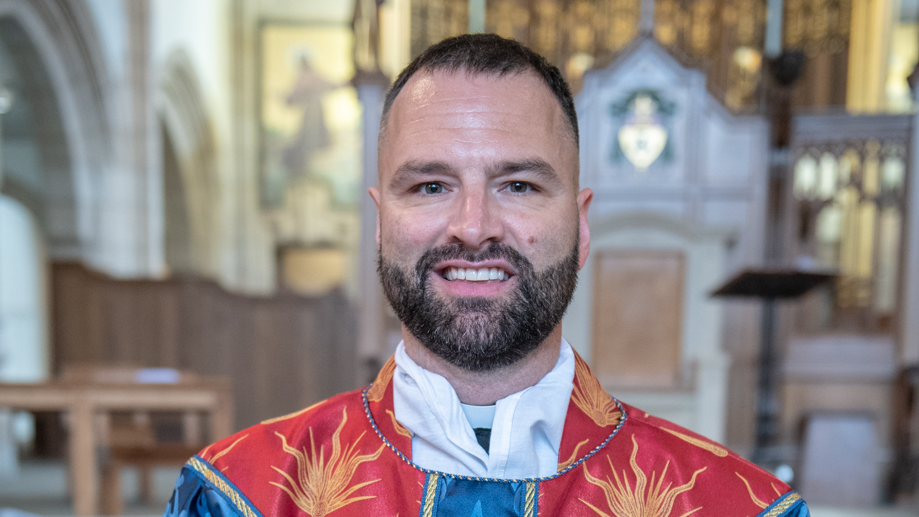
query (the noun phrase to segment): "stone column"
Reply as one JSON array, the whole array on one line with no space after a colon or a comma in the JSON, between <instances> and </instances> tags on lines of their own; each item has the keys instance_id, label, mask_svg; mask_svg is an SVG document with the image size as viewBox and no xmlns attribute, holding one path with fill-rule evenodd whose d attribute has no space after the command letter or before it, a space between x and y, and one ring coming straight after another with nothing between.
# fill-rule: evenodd
<instances>
[{"instance_id":1,"label":"stone column","mask_svg":"<svg viewBox=\"0 0 919 517\"><path fill-rule=\"evenodd\" d=\"M369 188L377 185L378 178L377 161L377 144L384 97L389 85L388 79L381 73L364 73L358 72L354 81L359 101L362 106L362 138L363 142L361 200L360 211L359 278L360 305L359 310L358 357L357 380L359 385L366 384L376 373L386 352L385 322L384 317L385 303L381 287L376 272L377 246L376 240L377 218L376 206L367 192Z\"/></svg>"},{"instance_id":2,"label":"stone column","mask_svg":"<svg viewBox=\"0 0 919 517\"><path fill-rule=\"evenodd\" d=\"M12 426L13 416L11 411L7 409L0 409L0 478L5 476L12 477L18 473L18 462L17 447ZM0 118L9 111L12 100L10 92L0 83ZM2 133L0 133L0 188L2 188L3 180L2 141ZM2 330L2 313L0 313L0 330ZM0 351L3 351L3 343L0 341ZM0 356L0 362L4 358Z\"/></svg>"},{"instance_id":3,"label":"stone column","mask_svg":"<svg viewBox=\"0 0 919 517\"><path fill-rule=\"evenodd\" d=\"M908 172L904 236L902 305L899 311L901 324L900 334L901 340L901 360L904 365L919 364L919 320L916 316L919 312L919 187L916 176L919 171L919 133L916 129L919 125L919 114L914 114L913 119L913 126L910 157L911 160L907 168Z\"/></svg>"}]
</instances>

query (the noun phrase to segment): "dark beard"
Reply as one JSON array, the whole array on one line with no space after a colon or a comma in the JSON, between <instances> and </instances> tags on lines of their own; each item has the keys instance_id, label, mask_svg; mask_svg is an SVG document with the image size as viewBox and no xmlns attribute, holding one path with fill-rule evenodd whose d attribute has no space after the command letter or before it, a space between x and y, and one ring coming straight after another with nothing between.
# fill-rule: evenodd
<instances>
[{"instance_id":1,"label":"dark beard","mask_svg":"<svg viewBox=\"0 0 919 517\"><path fill-rule=\"evenodd\" d=\"M384 259L380 251L378 255L378 270L385 293L395 313L411 334L433 353L453 365L468 371L480 372L499 369L519 361L539 346L559 323L571 299L576 286L579 267L579 247L577 239L573 250L566 258L540 272L535 272L531 262L510 246L494 242L482 252L471 252L459 243L450 244L427 250L417 263L414 272L406 271ZM497 258L506 259L516 272L517 285L507 298L498 300L480 297L471 297L448 300L440 299L430 287L429 275L436 264L446 260L456 259L476 262Z\"/></svg>"}]
</instances>

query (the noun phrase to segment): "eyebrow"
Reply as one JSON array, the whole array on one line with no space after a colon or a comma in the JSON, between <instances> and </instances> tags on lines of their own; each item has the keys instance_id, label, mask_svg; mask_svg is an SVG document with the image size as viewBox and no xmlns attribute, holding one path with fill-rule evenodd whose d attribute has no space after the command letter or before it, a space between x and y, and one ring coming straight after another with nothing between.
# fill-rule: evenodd
<instances>
[{"instance_id":1,"label":"eyebrow","mask_svg":"<svg viewBox=\"0 0 919 517\"><path fill-rule=\"evenodd\" d=\"M489 178L523 172L529 172L546 181L558 184L562 183L555 169L546 160L536 158L519 160L503 161L487 169L486 173ZM445 162L435 161L417 161L413 160L404 163L397 168L389 184L391 188L414 176L419 176L455 173L455 168Z\"/></svg>"},{"instance_id":2,"label":"eyebrow","mask_svg":"<svg viewBox=\"0 0 919 517\"><path fill-rule=\"evenodd\" d=\"M444 162L434 161L426 162L412 160L402 164L398 167L389 183L390 188L392 188L400 183L405 181L413 176L418 176L444 174L454 171L454 168Z\"/></svg>"},{"instance_id":3,"label":"eyebrow","mask_svg":"<svg viewBox=\"0 0 919 517\"><path fill-rule=\"evenodd\" d=\"M539 158L500 162L496 167L489 169L488 176L498 176L523 172L530 172L542 179L554 183L562 183L555 169L547 162Z\"/></svg>"}]
</instances>

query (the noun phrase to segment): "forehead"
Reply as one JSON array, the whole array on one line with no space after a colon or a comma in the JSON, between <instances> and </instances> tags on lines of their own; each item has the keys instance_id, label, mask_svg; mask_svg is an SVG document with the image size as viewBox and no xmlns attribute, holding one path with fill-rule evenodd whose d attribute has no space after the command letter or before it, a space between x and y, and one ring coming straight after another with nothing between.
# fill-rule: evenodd
<instances>
[{"instance_id":1,"label":"forehead","mask_svg":"<svg viewBox=\"0 0 919 517\"><path fill-rule=\"evenodd\" d=\"M396 98L388 116L385 139L380 148L381 159L387 161L431 158L423 155L439 154L442 159L458 154L468 157L475 154L483 155L520 154L517 158L537 157L558 163L573 160L576 168L577 150L569 130L567 120L557 100L543 80L534 74L529 73L502 75L473 75L462 72L420 72L411 78Z\"/></svg>"}]
</instances>

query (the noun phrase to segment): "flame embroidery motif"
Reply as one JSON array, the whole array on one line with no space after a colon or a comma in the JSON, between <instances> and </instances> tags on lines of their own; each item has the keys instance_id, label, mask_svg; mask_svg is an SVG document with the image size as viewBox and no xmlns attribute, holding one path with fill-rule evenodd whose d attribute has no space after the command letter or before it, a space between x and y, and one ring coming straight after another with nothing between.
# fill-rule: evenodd
<instances>
[{"instance_id":1,"label":"flame embroidery motif","mask_svg":"<svg viewBox=\"0 0 919 517\"><path fill-rule=\"evenodd\" d=\"M403 426L397 421L393 411L387 409L386 411L390 416L392 420L393 425L397 433L410 439L412 438L412 434Z\"/></svg>"},{"instance_id":2,"label":"flame embroidery motif","mask_svg":"<svg viewBox=\"0 0 919 517\"><path fill-rule=\"evenodd\" d=\"M278 417L273 418L260 422L264 425L267 425L286 420L294 418L305 414L325 403L324 400L313 404L305 408L289 414Z\"/></svg>"},{"instance_id":3,"label":"flame embroidery motif","mask_svg":"<svg viewBox=\"0 0 919 517\"><path fill-rule=\"evenodd\" d=\"M578 443L573 452L568 460L559 463L557 467L557 471L561 471L566 468L570 465L573 464L578 457L578 452L580 451L581 447L588 443L590 439L586 439Z\"/></svg>"},{"instance_id":4,"label":"flame embroidery motif","mask_svg":"<svg viewBox=\"0 0 919 517\"><path fill-rule=\"evenodd\" d=\"M591 375L587 366L580 358L576 356L575 373L576 380L572 393L572 401L600 427L604 427L617 424L621 416L618 408L611 397L602 387L597 379Z\"/></svg>"},{"instance_id":5,"label":"flame embroidery motif","mask_svg":"<svg viewBox=\"0 0 919 517\"><path fill-rule=\"evenodd\" d=\"M207 461L212 465L219 459L231 451L236 445L249 436L250 435L246 434L235 441L229 446L223 450L212 455ZM206 451L202 454L206 454L207 450Z\"/></svg>"},{"instance_id":6,"label":"flame embroidery motif","mask_svg":"<svg viewBox=\"0 0 919 517\"><path fill-rule=\"evenodd\" d=\"M372 385L366 394L368 401L373 402L377 402L381 401L384 395L386 387L392 379L396 364L395 366L394 356L391 356L381 369Z\"/></svg>"},{"instance_id":7,"label":"flame embroidery motif","mask_svg":"<svg viewBox=\"0 0 919 517\"><path fill-rule=\"evenodd\" d=\"M611 461L607 457L614 479L604 481L593 477L585 467L584 471L587 481L603 489L607 504L612 514L606 513L583 499L579 499L602 517L669 517L677 496L692 489L698 475L706 469L705 467L694 472L690 481L683 485L672 487L672 482L664 486L664 481L669 465L669 460L658 478L656 472L652 472L650 482L638 466L636 459L639 448L636 439L632 435L633 449L630 460L630 465L636 479L634 489L623 470L621 479ZM698 511L700 507L685 513L681 517L686 517Z\"/></svg>"},{"instance_id":8,"label":"flame embroidery motif","mask_svg":"<svg viewBox=\"0 0 919 517\"><path fill-rule=\"evenodd\" d=\"M358 466L365 462L376 460L382 452L384 444L375 453L364 455L357 455L355 450L364 433L343 450L340 441L340 434L347 421L347 410L343 407L343 419L332 438L332 452L326 462L324 446L320 446L318 455L311 427L309 431L310 435L310 450L308 455L306 448L301 451L289 446L285 437L279 433L284 451L295 457L297 464L296 480L278 467L272 467L289 481L290 488L279 483L269 482L285 491L299 508L314 517L323 517L336 510L355 502L376 497L371 495L351 497L358 490L381 479L376 479L349 486Z\"/></svg>"},{"instance_id":9,"label":"flame embroidery motif","mask_svg":"<svg viewBox=\"0 0 919 517\"><path fill-rule=\"evenodd\" d=\"M735 474L743 481L746 486L747 490L752 502L761 509L765 509L769 504L769 503L761 500L755 495L751 486L747 479L743 477L740 473L735 471ZM778 497L782 495L773 483L771 487Z\"/></svg>"},{"instance_id":10,"label":"flame embroidery motif","mask_svg":"<svg viewBox=\"0 0 919 517\"><path fill-rule=\"evenodd\" d=\"M727 457L729 453L726 449L717 445L698 438L693 437L665 427L661 427L661 429L697 447L704 449L721 458Z\"/></svg>"}]
</instances>

